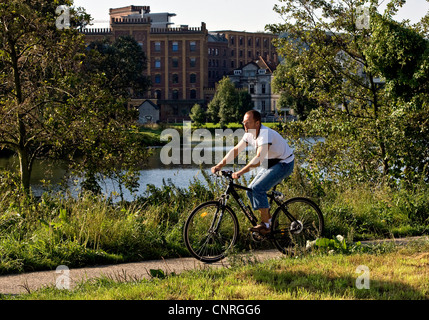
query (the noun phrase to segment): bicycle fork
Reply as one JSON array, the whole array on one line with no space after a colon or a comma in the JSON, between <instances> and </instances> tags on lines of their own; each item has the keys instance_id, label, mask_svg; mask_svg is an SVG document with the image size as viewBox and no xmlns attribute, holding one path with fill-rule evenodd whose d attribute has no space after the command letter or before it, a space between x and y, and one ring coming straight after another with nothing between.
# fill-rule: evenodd
<instances>
[{"instance_id":1,"label":"bicycle fork","mask_svg":"<svg viewBox=\"0 0 429 320\"><path fill-rule=\"evenodd\" d=\"M229 195L223 194L225 195L222 195L213 218L209 231L212 234L217 234L218 230L219 230L220 226L224 213L228 196Z\"/></svg>"}]
</instances>

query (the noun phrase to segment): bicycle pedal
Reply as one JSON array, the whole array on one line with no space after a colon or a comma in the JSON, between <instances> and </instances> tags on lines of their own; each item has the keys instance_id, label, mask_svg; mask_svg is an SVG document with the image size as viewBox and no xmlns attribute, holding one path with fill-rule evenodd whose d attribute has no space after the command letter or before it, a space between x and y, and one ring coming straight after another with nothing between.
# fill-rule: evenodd
<instances>
[{"instance_id":1,"label":"bicycle pedal","mask_svg":"<svg viewBox=\"0 0 429 320\"><path fill-rule=\"evenodd\" d=\"M257 232L251 232L252 239L257 242L260 242L266 239L267 238L263 235Z\"/></svg>"}]
</instances>

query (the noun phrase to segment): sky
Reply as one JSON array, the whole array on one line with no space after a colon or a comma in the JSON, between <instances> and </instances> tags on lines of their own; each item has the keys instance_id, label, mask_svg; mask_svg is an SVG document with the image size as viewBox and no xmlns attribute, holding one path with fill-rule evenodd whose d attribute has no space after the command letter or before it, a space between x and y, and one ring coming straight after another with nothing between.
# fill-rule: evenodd
<instances>
[{"instance_id":1,"label":"sky","mask_svg":"<svg viewBox=\"0 0 429 320\"><path fill-rule=\"evenodd\" d=\"M264 31L267 24L280 23L284 20L273 10L275 4L280 4L279 0L74 0L75 7L84 7L89 14L94 18L95 22L93 27L108 27L109 13L109 9L132 5L141 6L150 6L152 13L167 12L177 14L170 20L176 25L189 25L189 27L201 27L201 22L205 22L209 31L226 30L244 31L251 32ZM407 0L405 6L401 8L397 16L397 20L410 19L412 23L418 22L429 10L429 3L425 0ZM379 0L382 8L389 0Z\"/></svg>"}]
</instances>

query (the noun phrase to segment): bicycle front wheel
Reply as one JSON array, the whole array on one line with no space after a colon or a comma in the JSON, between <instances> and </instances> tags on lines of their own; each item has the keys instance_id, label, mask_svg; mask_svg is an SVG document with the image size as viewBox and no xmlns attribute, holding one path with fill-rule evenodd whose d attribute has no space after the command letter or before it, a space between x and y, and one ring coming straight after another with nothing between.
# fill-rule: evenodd
<instances>
[{"instance_id":1,"label":"bicycle front wheel","mask_svg":"<svg viewBox=\"0 0 429 320\"><path fill-rule=\"evenodd\" d=\"M237 217L228 206L222 206L219 201L211 201L202 204L193 210L186 221L184 228L184 239L186 246L191 254L197 259L204 262L211 263L216 262L224 258L230 248L234 246L238 238L239 228Z\"/></svg>"},{"instance_id":2,"label":"bicycle front wheel","mask_svg":"<svg viewBox=\"0 0 429 320\"><path fill-rule=\"evenodd\" d=\"M324 222L323 215L319 207L312 201L310 199L297 197L288 200L278 207L272 218L272 228L271 232L273 241L278 250L279 250L283 253L294 253L298 250L306 247L308 241L313 241L322 236L324 231Z\"/></svg>"}]
</instances>

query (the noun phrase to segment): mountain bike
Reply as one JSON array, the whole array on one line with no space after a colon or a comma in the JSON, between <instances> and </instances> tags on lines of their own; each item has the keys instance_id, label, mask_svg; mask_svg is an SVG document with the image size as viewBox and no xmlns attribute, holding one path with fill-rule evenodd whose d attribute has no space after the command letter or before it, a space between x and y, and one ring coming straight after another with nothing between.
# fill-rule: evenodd
<instances>
[{"instance_id":1,"label":"mountain bike","mask_svg":"<svg viewBox=\"0 0 429 320\"><path fill-rule=\"evenodd\" d=\"M218 171L215 175L227 178L227 185L225 190L218 200L210 201L201 204L192 211L185 222L183 234L186 246L192 256L201 261L208 263L214 263L224 258L237 242L239 235L239 224L236 213L227 203L231 196L237 203L244 215L254 227L258 221L250 207L245 205L237 190L238 189L252 192L250 188L234 183L232 176L233 171ZM321 210L312 200L302 197L296 197L285 200L283 194L275 190L277 186L267 193L271 208L274 201L277 206L272 217L270 232L266 236L258 233L251 233L253 240L258 241L267 240L272 241L277 249L284 254L293 253L296 248L305 247L308 241L312 241L322 236L324 229L324 219Z\"/></svg>"}]
</instances>

